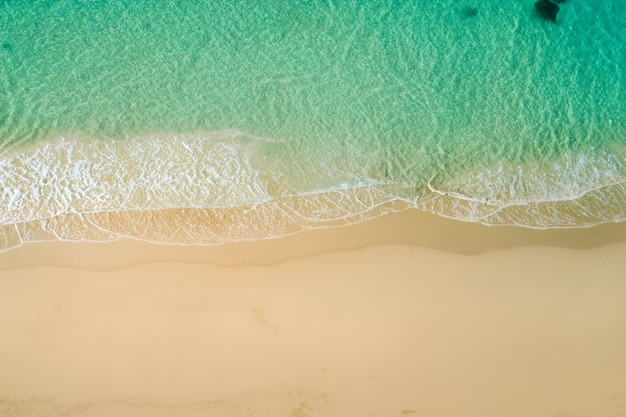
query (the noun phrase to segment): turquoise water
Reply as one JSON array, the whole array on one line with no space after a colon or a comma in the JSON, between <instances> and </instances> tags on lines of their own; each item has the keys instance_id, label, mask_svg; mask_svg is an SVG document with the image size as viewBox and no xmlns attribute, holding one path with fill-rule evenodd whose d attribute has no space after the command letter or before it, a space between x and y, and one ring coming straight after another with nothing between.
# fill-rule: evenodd
<instances>
[{"instance_id":1,"label":"turquoise water","mask_svg":"<svg viewBox=\"0 0 626 417\"><path fill-rule=\"evenodd\" d=\"M212 244L225 241L274 237L305 229L359 221L391 211L415 208L466 221L538 228L579 227L626 220L626 30L626 1L572 0L562 4L556 23L538 19L531 0L465 2L448 0L381 1L106 1L2 1L0 5L0 250L34 240L108 240L125 236L164 243Z\"/></svg>"}]
</instances>

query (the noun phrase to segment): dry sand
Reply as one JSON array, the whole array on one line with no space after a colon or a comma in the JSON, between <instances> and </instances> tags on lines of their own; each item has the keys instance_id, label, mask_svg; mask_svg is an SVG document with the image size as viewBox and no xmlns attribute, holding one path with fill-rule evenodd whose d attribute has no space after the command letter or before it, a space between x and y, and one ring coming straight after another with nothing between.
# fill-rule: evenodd
<instances>
[{"instance_id":1,"label":"dry sand","mask_svg":"<svg viewBox=\"0 0 626 417\"><path fill-rule=\"evenodd\" d=\"M0 255L0 416L160 417L165 416L267 416L306 417L326 416L531 417L580 416L609 417L626 415L626 225L607 225L587 230L545 231L486 227L442 219L415 212L403 212L349 227L313 231L275 240L201 248L165 247L126 241L105 244L71 243L31 244Z\"/></svg>"}]
</instances>

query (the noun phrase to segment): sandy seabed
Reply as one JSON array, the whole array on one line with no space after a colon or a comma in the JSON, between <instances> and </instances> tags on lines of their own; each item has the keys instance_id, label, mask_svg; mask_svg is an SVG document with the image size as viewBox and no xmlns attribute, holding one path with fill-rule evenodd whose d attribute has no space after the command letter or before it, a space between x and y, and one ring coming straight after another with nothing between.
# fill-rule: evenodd
<instances>
[{"instance_id":1,"label":"sandy seabed","mask_svg":"<svg viewBox=\"0 0 626 417\"><path fill-rule=\"evenodd\" d=\"M626 416L626 224L610 224L588 229L542 231L462 223L408 210L352 226L306 232L275 240L235 243L212 247L167 247L128 241L109 243L36 243L0 255L0 416L163 417L176 416L395 417L399 416L484 417Z\"/></svg>"}]
</instances>

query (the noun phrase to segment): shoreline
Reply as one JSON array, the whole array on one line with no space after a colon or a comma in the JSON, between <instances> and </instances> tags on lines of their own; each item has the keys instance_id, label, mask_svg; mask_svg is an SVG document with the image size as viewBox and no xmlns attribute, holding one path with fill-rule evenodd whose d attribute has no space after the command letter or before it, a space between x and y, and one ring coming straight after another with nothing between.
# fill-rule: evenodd
<instances>
[{"instance_id":1,"label":"shoreline","mask_svg":"<svg viewBox=\"0 0 626 417\"><path fill-rule=\"evenodd\" d=\"M445 218L415 208L381 215L375 218L347 225L341 225L303 231L280 237L248 241L238 241L208 246L159 244L130 239L123 239L107 242L68 241L30 242L16 248L0 253L0 271L39 265L51 265L100 270L116 269L140 263L164 261L183 261L228 266L257 265L273 265L292 259L311 256L333 251L343 251L384 244L398 244L439 250L456 254L471 255L519 247L555 247L581 250L594 248L626 241L626 222L602 224L594 227L543 230L509 226L490 226Z\"/></svg>"}]
</instances>

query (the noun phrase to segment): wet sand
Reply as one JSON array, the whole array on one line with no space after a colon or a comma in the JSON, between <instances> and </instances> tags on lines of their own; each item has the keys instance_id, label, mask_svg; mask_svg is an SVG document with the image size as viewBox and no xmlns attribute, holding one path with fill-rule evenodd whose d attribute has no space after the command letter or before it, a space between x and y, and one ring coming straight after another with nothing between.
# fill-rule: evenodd
<instances>
[{"instance_id":1,"label":"wet sand","mask_svg":"<svg viewBox=\"0 0 626 417\"><path fill-rule=\"evenodd\" d=\"M103 244L81 243L34 243L0 255L0 416L277 416L300 417L329 416L626 416L626 224L612 224L590 229L542 231L511 228L492 228L442 219L416 212L403 212L352 226L307 232L275 240L236 243L213 247L168 247L125 241Z\"/></svg>"}]
</instances>

